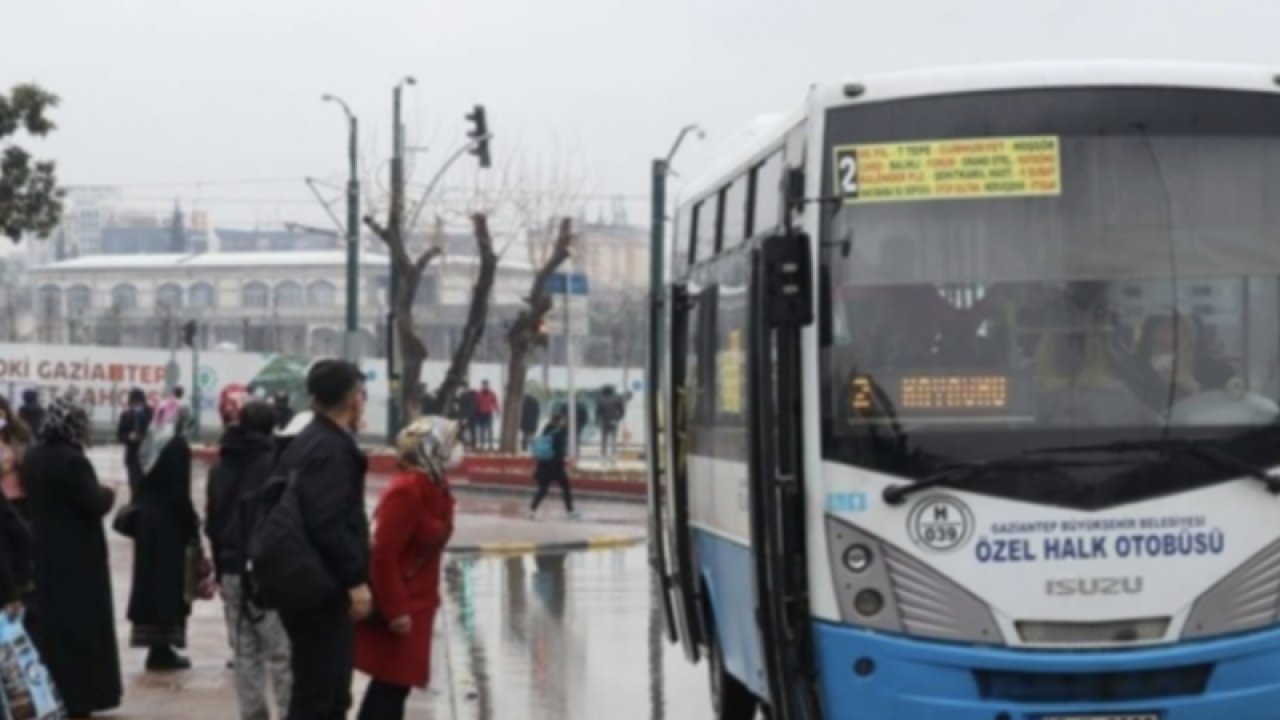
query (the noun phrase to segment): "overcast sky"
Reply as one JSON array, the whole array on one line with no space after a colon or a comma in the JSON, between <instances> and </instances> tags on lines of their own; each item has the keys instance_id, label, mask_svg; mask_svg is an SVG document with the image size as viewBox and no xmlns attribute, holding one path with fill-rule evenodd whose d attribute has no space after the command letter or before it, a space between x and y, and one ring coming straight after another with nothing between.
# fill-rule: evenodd
<instances>
[{"instance_id":1,"label":"overcast sky","mask_svg":"<svg viewBox=\"0 0 1280 720\"><path fill-rule=\"evenodd\" d=\"M368 166L387 155L391 87L401 75L414 74L420 85L405 97L411 138L432 148L423 168L430 168L463 136L463 114L477 100L488 104L498 160L515 148L535 162L569 156L585 173L584 193L629 196L633 220L644 221L648 158L665 152L680 125L698 120L712 133L705 143L682 154L678 166L690 177L714 146L760 113L784 110L799 101L813 81L857 79L886 70L993 61L1124 57L1280 64L1280 3L1273 0L892 0L627 0L4 0L0 18L0 87L33 80L62 95L59 132L37 151L57 159L65 183L124 185L128 200L159 205L177 197L211 211L220 223L237 225L323 219L300 180L308 175L340 178L344 170L344 125L338 110L318 100L327 91L346 97L361 117Z\"/></svg>"}]
</instances>

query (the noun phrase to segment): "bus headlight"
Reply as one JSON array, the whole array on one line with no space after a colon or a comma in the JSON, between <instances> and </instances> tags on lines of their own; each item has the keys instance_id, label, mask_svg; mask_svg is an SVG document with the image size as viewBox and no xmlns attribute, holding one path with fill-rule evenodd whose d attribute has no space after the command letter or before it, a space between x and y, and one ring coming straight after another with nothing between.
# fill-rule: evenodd
<instances>
[{"instance_id":1,"label":"bus headlight","mask_svg":"<svg viewBox=\"0 0 1280 720\"><path fill-rule=\"evenodd\" d=\"M851 546L844 552L843 561L846 568L855 573L862 573L870 566L872 559L872 552L866 545L856 544Z\"/></svg>"},{"instance_id":2,"label":"bus headlight","mask_svg":"<svg viewBox=\"0 0 1280 720\"><path fill-rule=\"evenodd\" d=\"M873 616L880 612L884 604L883 597L880 593L873 589L866 589L857 593L854 600L854 608L861 614L868 617Z\"/></svg>"},{"instance_id":3,"label":"bus headlight","mask_svg":"<svg viewBox=\"0 0 1280 720\"><path fill-rule=\"evenodd\" d=\"M864 628L919 637L980 644L1004 644L1005 640L987 604L922 560L843 520L828 515L826 522L829 561L841 618L844 622Z\"/></svg>"}]
</instances>

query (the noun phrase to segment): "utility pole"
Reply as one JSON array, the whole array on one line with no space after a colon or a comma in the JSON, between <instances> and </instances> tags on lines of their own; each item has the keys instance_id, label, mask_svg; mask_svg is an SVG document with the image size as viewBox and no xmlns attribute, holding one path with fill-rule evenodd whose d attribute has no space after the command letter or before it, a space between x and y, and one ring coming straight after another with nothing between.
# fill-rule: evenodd
<instances>
[{"instance_id":1,"label":"utility pole","mask_svg":"<svg viewBox=\"0 0 1280 720\"><path fill-rule=\"evenodd\" d=\"M359 362L359 266L360 244L360 216L358 154L358 120L353 114L349 122L349 178L347 186L347 278L346 323L347 338L346 347L346 357L349 361Z\"/></svg>"},{"instance_id":2,"label":"utility pole","mask_svg":"<svg viewBox=\"0 0 1280 720\"><path fill-rule=\"evenodd\" d=\"M394 241L405 248L404 235L405 186L404 175L404 130L402 122L402 95L404 86L416 84L414 78L406 77L393 89L393 155L391 163L391 204L388 230ZM388 360L388 386L389 390L387 428L389 444L394 444L399 428L402 410L399 406L401 369L400 347L396 340L396 301L399 283L399 270L393 253L390 261L388 289L389 297L389 310L387 324Z\"/></svg>"},{"instance_id":3,"label":"utility pole","mask_svg":"<svg viewBox=\"0 0 1280 720\"><path fill-rule=\"evenodd\" d=\"M346 332L344 338L344 356L348 361L359 362L359 239L360 235L358 145L358 119L345 101L333 95L325 94L322 99L327 102L334 102L341 107L348 120L348 146L349 176L347 186L347 219L345 231L347 242L347 255Z\"/></svg>"}]
</instances>

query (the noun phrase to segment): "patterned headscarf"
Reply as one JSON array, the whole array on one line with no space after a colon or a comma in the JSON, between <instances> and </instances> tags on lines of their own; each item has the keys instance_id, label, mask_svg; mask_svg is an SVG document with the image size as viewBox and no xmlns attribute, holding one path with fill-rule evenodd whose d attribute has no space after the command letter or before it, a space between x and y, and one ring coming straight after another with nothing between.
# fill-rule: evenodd
<instances>
[{"instance_id":1,"label":"patterned headscarf","mask_svg":"<svg viewBox=\"0 0 1280 720\"><path fill-rule=\"evenodd\" d=\"M47 442L68 442L78 445L83 445L89 434L89 419L84 410L67 398L59 397L48 408L41 430L42 439Z\"/></svg>"},{"instance_id":2,"label":"patterned headscarf","mask_svg":"<svg viewBox=\"0 0 1280 720\"><path fill-rule=\"evenodd\" d=\"M407 464L423 469L437 482L441 482L445 476L445 471L455 465L460 459L457 454L461 447L458 443L459 429L456 422L439 416L427 416L418 419L402 430L397 439L396 447L401 460Z\"/></svg>"}]
</instances>

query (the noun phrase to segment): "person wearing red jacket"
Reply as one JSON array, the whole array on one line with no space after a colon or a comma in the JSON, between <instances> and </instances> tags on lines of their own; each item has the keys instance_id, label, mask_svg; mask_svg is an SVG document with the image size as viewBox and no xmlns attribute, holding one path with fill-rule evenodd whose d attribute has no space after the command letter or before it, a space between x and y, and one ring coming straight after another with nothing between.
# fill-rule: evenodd
<instances>
[{"instance_id":1,"label":"person wearing red jacket","mask_svg":"<svg viewBox=\"0 0 1280 720\"><path fill-rule=\"evenodd\" d=\"M370 576L376 611L373 618L357 628L356 668L372 678L357 719L361 720L403 720L410 688L427 686L430 676L431 643L435 618L440 602L441 559L453 529L455 502L448 485L447 470L458 463L460 451L457 423L440 417L423 417L403 430L396 441L402 471L395 475L381 498L375 516Z\"/></svg>"}]
</instances>

